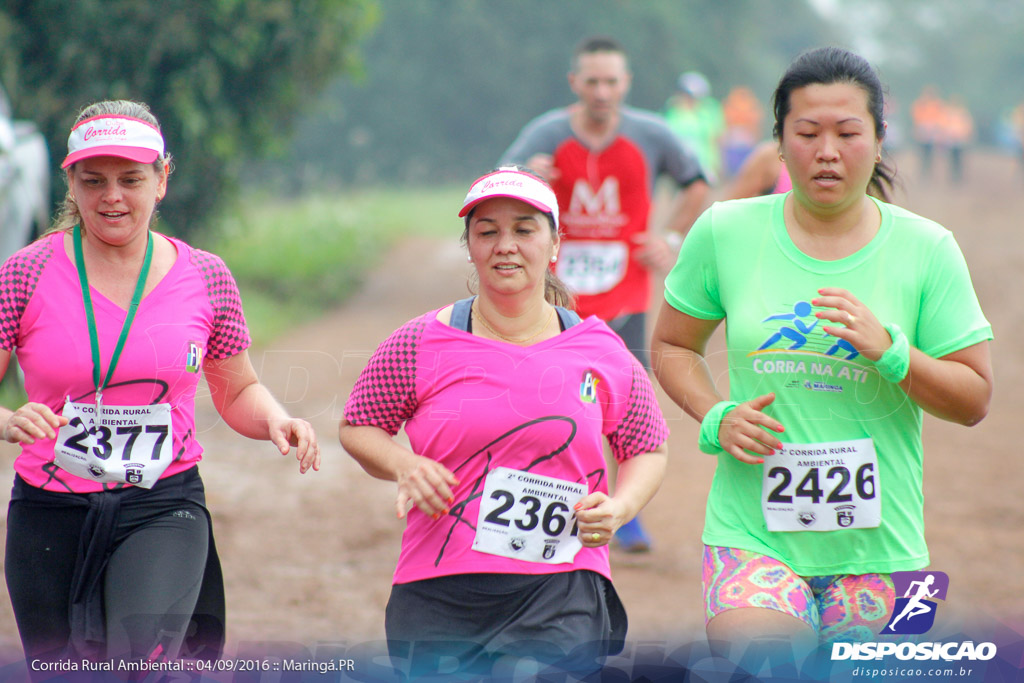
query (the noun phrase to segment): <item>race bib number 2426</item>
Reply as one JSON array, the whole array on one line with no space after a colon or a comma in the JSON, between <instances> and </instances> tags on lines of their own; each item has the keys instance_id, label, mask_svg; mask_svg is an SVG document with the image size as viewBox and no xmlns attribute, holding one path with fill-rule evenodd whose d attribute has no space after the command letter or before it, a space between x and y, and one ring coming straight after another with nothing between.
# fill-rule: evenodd
<instances>
[{"instance_id":1,"label":"race bib number 2426","mask_svg":"<svg viewBox=\"0 0 1024 683\"><path fill-rule=\"evenodd\" d=\"M848 528L874 528L881 523L880 485L877 456L871 438L844 441L808 444L784 444L783 449L765 459L763 472L762 507L767 527L770 531L830 531Z\"/></svg>"}]
</instances>

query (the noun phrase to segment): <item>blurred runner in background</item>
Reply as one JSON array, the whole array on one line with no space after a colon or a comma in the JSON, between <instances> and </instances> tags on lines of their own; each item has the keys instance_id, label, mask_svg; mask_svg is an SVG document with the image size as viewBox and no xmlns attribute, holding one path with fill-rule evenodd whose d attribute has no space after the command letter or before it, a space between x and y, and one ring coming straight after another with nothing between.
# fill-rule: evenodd
<instances>
[{"instance_id":1,"label":"blurred runner in background","mask_svg":"<svg viewBox=\"0 0 1024 683\"><path fill-rule=\"evenodd\" d=\"M761 103L750 89L744 86L737 86L731 90L723 101L722 106L725 128L722 140L723 171L726 178L733 178L744 162L753 151L763 136L762 129L763 112Z\"/></svg>"},{"instance_id":2,"label":"blurred runner in background","mask_svg":"<svg viewBox=\"0 0 1024 683\"><path fill-rule=\"evenodd\" d=\"M674 260L675 249L650 229L655 181L662 175L671 178L682 191L677 193L666 226L667 238L678 244L704 206L709 189L704 171L694 155L667 126L661 116L624 105L632 80L624 47L612 38L602 36L584 39L574 51L568 82L578 102L547 112L528 123L501 158L501 164L522 164L545 178L555 191L561 213L562 245L554 270L576 296L576 311L583 317L594 315L607 322L646 369L650 367L646 316L651 302L651 272L666 272ZM616 532L617 543L626 551L644 552L650 548L650 540L637 518Z\"/></svg>"},{"instance_id":3,"label":"blurred runner in background","mask_svg":"<svg viewBox=\"0 0 1024 683\"><path fill-rule=\"evenodd\" d=\"M665 117L670 129L689 147L695 152L711 183L715 183L722 172L720 147L726 126L721 104L712 97L710 84L704 75L694 70L681 74L677 82L677 92L667 101Z\"/></svg>"}]
</instances>

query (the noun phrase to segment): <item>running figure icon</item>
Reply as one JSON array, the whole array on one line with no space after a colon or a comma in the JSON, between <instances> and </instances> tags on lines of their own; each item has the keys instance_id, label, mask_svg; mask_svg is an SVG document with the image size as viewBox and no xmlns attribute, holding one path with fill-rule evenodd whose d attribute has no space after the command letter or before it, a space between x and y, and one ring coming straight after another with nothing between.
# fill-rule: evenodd
<instances>
[{"instance_id":1,"label":"running figure icon","mask_svg":"<svg viewBox=\"0 0 1024 683\"><path fill-rule=\"evenodd\" d=\"M903 597L910 598L901 613L892 620L887 627L891 631L896 632L895 625L905 617L909 620L916 616L931 612L933 608L930 604L924 602L924 598L934 597L939 591L939 587L930 592L929 587L935 582L934 574L929 574L924 580L911 582Z\"/></svg>"},{"instance_id":2,"label":"running figure icon","mask_svg":"<svg viewBox=\"0 0 1024 683\"><path fill-rule=\"evenodd\" d=\"M836 342L826 351L825 356L832 356L841 350L847 352L846 360L851 360L857 356L860 355L858 350L848 341L840 338L836 338Z\"/></svg>"},{"instance_id":3,"label":"running figure icon","mask_svg":"<svg viewBox=\"0 0 1024 683\"><path fill-rule=\"evenodd\" d=\"M811 314L812 308L810 302L801 301L794 304L793 313L773 315L763 320L762 323L774 320L789 320L793 321L793 326L783 326L766 340L757 350L763 350L769 348L784 337L794 342L787 350L795 350L807 344L807 337L814 329L819 322L816 318L814 323L809 326L801 319Z\"/></svg>"}]
</instances>

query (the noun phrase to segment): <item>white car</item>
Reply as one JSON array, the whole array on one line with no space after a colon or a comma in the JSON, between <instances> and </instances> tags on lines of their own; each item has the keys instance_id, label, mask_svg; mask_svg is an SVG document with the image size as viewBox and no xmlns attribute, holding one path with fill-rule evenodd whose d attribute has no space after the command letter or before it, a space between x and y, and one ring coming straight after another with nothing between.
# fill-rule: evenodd
<instances>
[{"instance_id":1,"label":"white car","mask_svg":"<svg viewBox=\"0 0 1024 683\"><path fill-rule=\"evenodd\" d=\"M12 120L10 104L5 92L0 87L0 263L47 229L50 219L50 158L45 138L31 121Z\"/></svg>"}]
</instances>

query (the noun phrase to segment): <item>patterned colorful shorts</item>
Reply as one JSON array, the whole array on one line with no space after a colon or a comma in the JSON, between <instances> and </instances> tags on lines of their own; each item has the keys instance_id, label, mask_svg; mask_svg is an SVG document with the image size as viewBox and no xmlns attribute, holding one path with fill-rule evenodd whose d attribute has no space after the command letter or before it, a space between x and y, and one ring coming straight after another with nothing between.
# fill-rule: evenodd
<instances>
[{"instance_id":1,"label":"patterned colorful shorts","mask_svg":"<svg viewBox=\"0 0 1024 683\"><path fill-rule=\"evenodd\" d=\"M871 641L885 627L895 602L894 586L888 574L800 576L780 561L750 551L705 545L703 560L703 579L706 622L718 614L731 609L749 607L773 609L798 618L817 631L821 642L846 641Z\"/></svg>"}]
</instances>

